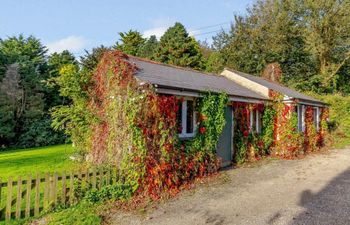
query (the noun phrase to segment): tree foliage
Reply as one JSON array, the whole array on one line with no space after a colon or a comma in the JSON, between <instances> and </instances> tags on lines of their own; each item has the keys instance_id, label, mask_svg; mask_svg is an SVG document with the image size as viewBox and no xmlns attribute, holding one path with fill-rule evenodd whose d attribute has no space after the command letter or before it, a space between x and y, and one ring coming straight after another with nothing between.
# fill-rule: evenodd
<instances>
[{"instance_id":1,"label":"tree foliage","mask_svg":"<svg viewBox=\"0 0 350 225\"><path fill-rule=\"evenodd\" d=\"M155 54L155 60L165 63L179 66L188 67L196 69L203 69L203 58L198 44L194 38L189 35L185 28L182 24L177 22L174 26L169 28L160 39L160 42Z\"/></svg>"},{"instance_id":2,"label":"tree foliage","mask_svg":"<svg viewBox=\"0 0 350 225\"><path fill-rule=\"evenodd\" d=\"M59 143L63 141L62 134L55 133L50 127L50 119L48 116L47 111L52 103L48 89L44 81L50 78L51 73L49 71L46 55L47 51L46 47L42 45L40 41L32 36L26 38L22 35L0 40L0 74L2 70L0 85L0 97L1 101L0 106L0 146L5 147L15 146L22 147L28 147Z\"/></svg>"},{"instance_id":3,"label":"tree foliage","mask_svg":"<svg viewBox=\"0 0 350 225\"><path fill-rule=\"evenodd\" d=\"M66 65L78 65L78 63L73 54L66 50L61 53L54 53L48 57L47 65L48 69L48 77L49 75L48 84L49 84L47 88L46 86L45 93L46 106L47 110L53 107L54 106L60 105L64 105L67 101L68 100L59 95L58 86L54 85L49 85L52 84L52 79L57 78L59 75L59 71Z\"/></svg>"},{"instance_id":4,"label":"tree foliage","mask_svg":"<svg viewBox=\"0 0 350 225\"><path fill-rule=\"evenodd\" d=\"M219 52L224 60L223 65L251 74L260 75L269 63L279 63L283 72L282 81L299 89L320 92L348 91L349 81L348 69L350 54L349 36L350 28L349 1L328 0L324 1L294 0L259 0L249 8L246 16L235 16L230 32L220 32L214 39L214 48Z\"/></svg>"},{"instance_id":5,"label":"tree foliage","mask_svg":"<svg viewBox=\"0 0 350 225\"><path fill-rule=\"evenodd\" d=\"M115 49L123 51L126 54L128 54L136 56L143 45L145 44L146 40L143 38L141 33L137 31L131 30L127 31L129 32L119 32L121 44L118 41L114 47Z\"/></svg>"},{"instance_id":6,"label":"tree foliage","mask_svg":"<svg viewBox=\"0 0 350 225\"><path fill-rule=\"evenodd\" d=\"M159 43L155 35L153 35L149 37L143 45L141 45L138 51L137 56L144 58L153 59L154 59L154 55L156 50L158 47Z\"/></svg>"},{"instance_id":7,"label":"tree foliage","mask_svg":"<svg viewBox=\"0 0 350 225\"><path fill-rule=\"evenodd\" d=\"M85 55L81 56L80 59L80 64L82 68L82 70L87 72L88 71L92 72L96 67L103 55L109 48L102 45L101 46L93 48L90 52L86 50L85 51Z\"/></svg>"}]
</instances>

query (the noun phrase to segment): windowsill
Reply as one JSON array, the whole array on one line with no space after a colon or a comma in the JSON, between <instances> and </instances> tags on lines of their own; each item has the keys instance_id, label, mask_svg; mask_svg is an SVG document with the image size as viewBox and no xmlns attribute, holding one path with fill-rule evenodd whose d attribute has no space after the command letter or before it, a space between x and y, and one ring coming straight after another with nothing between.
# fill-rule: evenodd
<instances>
[{"instance_id":1,"label":"windowsill","mask_svg":"<svg viewBox=\"0 0 350 225\"><path fill-rule=\"evenodd\" d=\"M195 134L190 134L182 135L184 134L179 134L180 141L181 140L186 140L191 139L195 137Z\"/></svg>"}]
</instances>

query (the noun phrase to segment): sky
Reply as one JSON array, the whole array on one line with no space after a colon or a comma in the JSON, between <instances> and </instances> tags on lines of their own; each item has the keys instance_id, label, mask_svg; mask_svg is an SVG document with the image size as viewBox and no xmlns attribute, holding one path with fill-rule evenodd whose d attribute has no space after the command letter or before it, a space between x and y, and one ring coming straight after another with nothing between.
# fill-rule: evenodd
<instances>
[{"instance_id":1,"label":"sky","mask_svg":"<svg viewBox=\"0 0 350 225\"><path fill-rule=\"evenodd\" d=\"M197 39L211 43L212 37L220 29L228 30L235 14L245 15L247 6L251 5L254 0L172 0L122 0L6 0L1 0L0 17L0 38L22 34L26 36L32 35L40 39L49 49L49 53L62 51L66 49L78 56L84 53L84 49L89 50L93 47L101 45L112 46L119 38L118 32L125 32L131 29L139 31L146 37L153 35L160 37L168 27L177 22L184 24L188 31Z\"/></svg>"}]
</instances>

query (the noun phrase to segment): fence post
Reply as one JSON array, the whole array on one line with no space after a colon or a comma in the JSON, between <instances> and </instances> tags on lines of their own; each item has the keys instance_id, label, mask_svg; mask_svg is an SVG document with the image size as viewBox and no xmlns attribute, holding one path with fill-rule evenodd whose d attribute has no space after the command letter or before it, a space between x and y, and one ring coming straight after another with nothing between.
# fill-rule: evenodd
<instances>
[{"instance_id":1,"label":"fence post","mask_svg":"<svg viewBox=\"0 0 350 225\"><path fill-rule=\"evenodd\" d=\"M44 208L45 210L48 209L49 205L49 201L50 189L49 191L50 187L49 184L50 177L49 173L46 173L45 175L45 179L44 194Z\"/></svg>"},{"instance_id":2,"label":"fence post","mask_svg":"<svg viewBox=\"0 0 350 225\"><path fill-rule=\"evenodd\" d=\"M8 191L7 189L7 196L6 211L5 216L6 221L9 221L11 218L12 199L13 189L12 191L13 183L13 178L11 177L9 177L7 187Z\"/></svg>"},{"instance_id":3,"label":"fence post","mask_svg":"<svg viewBox=\"0 0 350 225\"><path fill-rule=\"evenodd\" d=\"M40 183L41 183L40 179L40 175L38 172L36 176L35 194L35 198L34 215L37 216L38 216L40 212Z\"/></svg>"},{"instance_id":4,"label":"fence post","mask_svg":"<svg viewBox=\"0 0 350 225\"><path fill-rule=\"evenodd\" d=\"M65 170L62 174L62 198L61 200L63 205L65 206L66 204L66 192L67 194L66 189L66 173Z\"/></svg>"},{"instance_id":5,"label":"fence post","mask_svg":"<svg viewBox=\"0 0 350 225\"><path fill-rule=\"evenodd\" d=\"M78 184L78 189L80 189L81 191L83 182L82 175L82 173L80 169L78 171L78 182L77 186Z\"/></svg>"},{"instance_id":6,"label":"fence post","mask_svg":"<svg viewBox=\"0 0 350 225\"><path fill-rule=\"evenodd\" d=\"M15 215L16 219L20 219L21 215L21 209L22 193L22 176L19 176L17 182L17 192L16 207L16 211Z\"/></svg>"},{"instance_id":7,"label":"fence post","mask_svg":"<svg viewBox=\"0 0 350 225\"><path fill-rule=\"evenodd\" d=\"M86 170L86 175L85 179L86 185L87 187L91 188L90 183L90 172L88 168Z\"/></svg>"},{"instance_id":8,"label":"fence post","mask_svg":"<svg viewBox=\"0 0 350 225\"><path fill-rule=\"evenodd\" d=\"M30 175L29 174L27 180L26 199L25 216L26 218L30 217L30 207L31 201L30 203L31 197L31 190L32 180L32 176Z\"/></svg>"},{"instance_id":9,"label":"fence post","mask_svg":"<svg viewBox=\"0 0 350 225\"><path fill-rule=\"evenodd\" d=\"M70 187L69 192L70 190L70 196L69 201L70 199L70 205L73 205L74 203L74 174L72 170L70 173Z\"/></svg>"},{"instance_id":10,"label":"fence post","mask_svg":"<svg viewBox=\"0 0 350 225\"><path fill-rule=\"evenodd\" d=\"M57 194L58 178L58 174L56 171L53 175L52 186L52 195L53 199L52 197L53 205L56 206L57 204Z\"/></svg>"}]
</instances>

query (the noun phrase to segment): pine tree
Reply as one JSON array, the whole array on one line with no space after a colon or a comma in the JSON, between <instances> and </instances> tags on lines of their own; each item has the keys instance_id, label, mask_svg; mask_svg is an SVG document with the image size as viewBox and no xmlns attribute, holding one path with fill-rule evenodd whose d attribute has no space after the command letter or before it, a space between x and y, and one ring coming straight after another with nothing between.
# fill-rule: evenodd
<instances>
[{"instance_id":1,"label":"pine tree","mask_svg":"<svg viewBox=\"0 0 350 225\"><path fill-rule=\"evenodd\" d=\"M159 43L155 35L153 35L148 38L146 42L142 45L138 51L137 56L144 58L153 59L155 52L159 45Z\"/></svg>"},{"instance_id":2,"label":"pine tree","mask_svg":"<svg viewBox=\"0 0 350 225\"><path fill-rule=\"evenodd\" d=\"M132 30L128 30L130 31L124 33L122 32L119 33L121 43L118 43L118 41L114 47L115 49L123 51L126 54L128 54L136 56L141 47L144 45L145 41L145 40L140 32Z\"/></svg>"},{"instance_id":3,"label":"pine tree","mask_svg":"<svg viewBox=\"0 0 350 225\"><path fill-rule=\"evenodd\" d=\"M184 67L188 67L196 69L203 69L203 58L200 49L199 45L193 37L190 37L184 26L180 23L176 22L174 26L169 28L164 34L161 38L159 45L154 56L155 60L165 63Z\"/></svg>"},{"instance_id":4,"label":"pine tree","mask_svg":"<svg viewBox=\"0 0 350 225\"><path fill-rule=\"evenodd\" d=\"M95 69L98 63L105 52L109 50L109 48L102 45L101 46L94 48L90 52L86 50L84 55L80 57L80 63L82 67L82 71L91 72Z\"/></svg>"}]
</instances>

